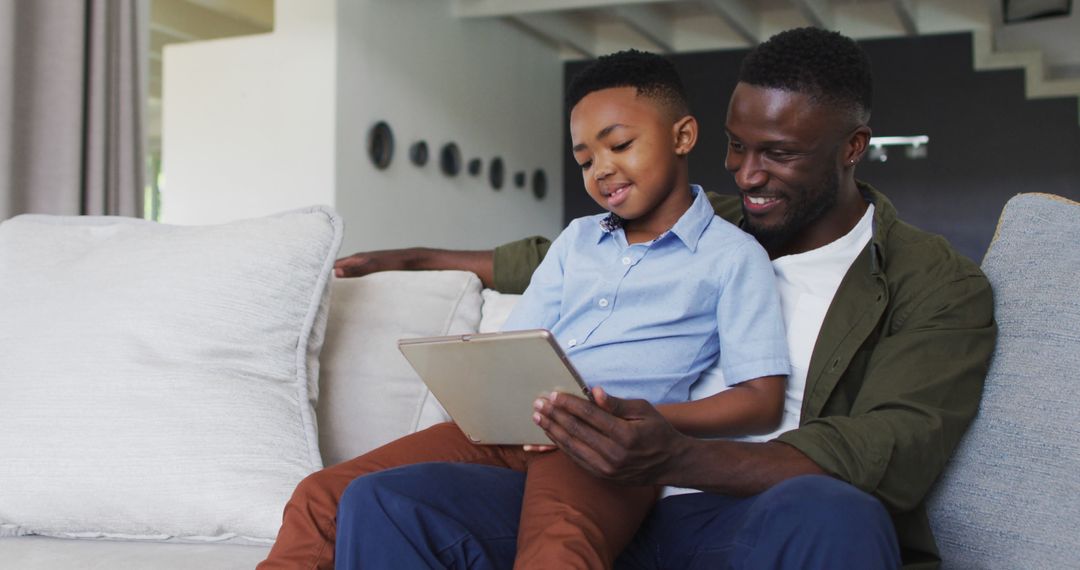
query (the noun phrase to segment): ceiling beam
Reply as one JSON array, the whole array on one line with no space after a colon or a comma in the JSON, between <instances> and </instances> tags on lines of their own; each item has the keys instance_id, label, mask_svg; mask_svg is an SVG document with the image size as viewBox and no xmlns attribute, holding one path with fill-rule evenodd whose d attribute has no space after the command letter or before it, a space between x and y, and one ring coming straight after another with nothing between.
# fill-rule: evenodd
<instances>
[{"instance_id":1,"label":"ceiling beam","mask_svg":"<svg viewBox=\"0 0 1080 570\"><path fill-rule=\"evenodd\" d=\"M834 25L834 20L832 11L829 0L789 0L808 21L812 26L824 29L832 29Z\"/></svg>"},{"instance_id":2,"label":"ceiling beam","mask_svg":"<svg viewBox=\"0 0 1080 570\"><path fill-rule=\"evenodd\" d=\"M905 32L908 36L915 36L919 34L917 23L915 16L915 7L912 0L890 0L894 10L902 25Z\"/></svg>"},{"instance_id":3,"label":"ceiling beam","mask_svg":"<svg viewBox=\"0 0 1080 570\"><path fill-rule=\"evenodd\" d=\"M454 16L464 18L497 17L514 16L538 13L605 8L637 4L652 4L673 2L676 0L454 0L453 7Z\"/></svg>"},{"instance_id":4,"label":"ceiling beam","mask_svg":"<svg viewBox=\"0 0 1080 570\"><path fill-rule=\"evenodd\" d=\"M218 38L263 33L268 32L266 28L248 22L185 0L174 0L167 2L155 2L151 3L150 29L187 41Z\"/></svg>"},{"instance_id":5,"label":"ceiling beam","mask_svg":"<svg viewBox=\"0 0 1080 570\"><path fill-rule=\"evenodd\" d=\"M760 20L753 6L745 0L701 0L701 4L717 15L723 20L741 37L751 46L756 45L760 42L761 27Z\"/></svg>"},{"instance_id":6,"label":"ceiling beam","mask_svg":"<svg viewBox=\"0 0 1080 570\"><path fill-rule=\"evenodd\" d=\"M631 5L618 7L613 10L614 15L625 24L657 47L660 52L665 53L674 52L672 19L652 6Z\"/></svg>"},{"instance_id":7,"label":"ceiling beam","mask_svg":"<svg viewBox=\"0 0 1080 570\"><path fill-rule=\"evenodd\" d=\"M511 16L510 19L555 45L568 46L586 57L593 58L597 56L595 34L590 26L573 17L567 15L546 13L535 13Z\"/></svg>"}]
</instances>

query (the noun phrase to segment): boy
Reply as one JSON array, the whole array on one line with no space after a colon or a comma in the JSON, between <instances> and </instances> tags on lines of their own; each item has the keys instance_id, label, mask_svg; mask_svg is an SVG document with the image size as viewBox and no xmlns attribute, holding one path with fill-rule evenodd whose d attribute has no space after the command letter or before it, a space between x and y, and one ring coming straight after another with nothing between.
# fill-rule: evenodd
<instances>
[{"instance_id":1,"label":"boy","mask_svg":"<svg viewBox=\"0 0 1080 570\"><path fill-rule=\"evenodd\" d=\"M688 113L681 82L671 64L659 56L631 51L603 57L575 78L568 89L573 154L583 173L586 190L609 214L576 219L556 240L503 329L549 328L600 400L609 392L622 398L642 398L658 404L667 419L684 433L713 436L768 433L780 422L788 363L785 338L771 265L764 251L750 236L716 217L701 188L688 184L687 156L697 140L697 121ZM629 541L656 498L655 488L612 485L587 474L560 451L536 452L508 446L475 446L451 423L413 434L350 461L305 478L288 504L278 541L262 568L330 565L329 544L334 541L335 510L345 485L360 475L401 465L433 461L467 462L502 466L528 473L517 541L518 568L609 567ZM689 386L718 358L729 389L704 399L688 402ZM350 567L350 552L338 551L337 566Z\"/></svg>"}]
</instances>

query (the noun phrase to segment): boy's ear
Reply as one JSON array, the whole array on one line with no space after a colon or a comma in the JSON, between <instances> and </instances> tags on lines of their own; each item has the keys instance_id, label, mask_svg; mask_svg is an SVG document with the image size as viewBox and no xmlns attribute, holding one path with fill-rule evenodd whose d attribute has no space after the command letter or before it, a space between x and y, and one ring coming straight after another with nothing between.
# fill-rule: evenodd
<instances>
[{"instance_id":1,"label":"boy's ear","mask_svg":"<svg viewBox=\"0 0 1080 570\"><path fill-rule=\"evenodd\" d=\"M674 141L674 147L675 153L679 156L686 156L695 147L698 137L698 124L696 118L691 115L686 115L676 121L673 125L672 129Z\"/></svg>"}]
</instances>

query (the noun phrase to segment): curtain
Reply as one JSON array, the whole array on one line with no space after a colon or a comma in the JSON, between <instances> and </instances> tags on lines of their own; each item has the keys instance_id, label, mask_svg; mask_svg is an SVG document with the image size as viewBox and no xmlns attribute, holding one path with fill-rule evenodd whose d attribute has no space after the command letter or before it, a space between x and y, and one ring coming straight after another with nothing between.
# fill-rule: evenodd
<instances>
[{"instance_id":1,"label":"curtain","mask_svg":"<svg viewBox=\"0 0 1080 570\"><path fill-rule=\"evenodd\" d=\"M22 213L79 214L141 216L145 175L144 95L148 44L148 0L0 0L0 220Z\"/></svg>"}]
</instances>

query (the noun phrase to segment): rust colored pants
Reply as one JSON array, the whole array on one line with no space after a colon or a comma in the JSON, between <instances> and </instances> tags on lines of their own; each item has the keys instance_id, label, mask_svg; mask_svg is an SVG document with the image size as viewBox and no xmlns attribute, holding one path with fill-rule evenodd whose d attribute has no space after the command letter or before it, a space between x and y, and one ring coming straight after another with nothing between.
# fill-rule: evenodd
<instances>
[{"instance_id":1,"label":"rust colored pants","mask_svg":"<svg viewBox=\"0 0 1080 570\"><path fill-rule=\"evenodd\" d=\"M443 423L402 438L354 459L315 472L302 481L285 507L282 526L268 558L258 566L259 570L333 568L334 547L338 502L346 487L359 476L394 467L426 462L458 462L496 466L527 472L520 522L515 568L611 568L615 559L632 538L657 497L657 488L621 486L594 477L580 468L561 452L526 452L519 446L485 446L472 444L454 423Z\"/></svg>"}]
</instances>

